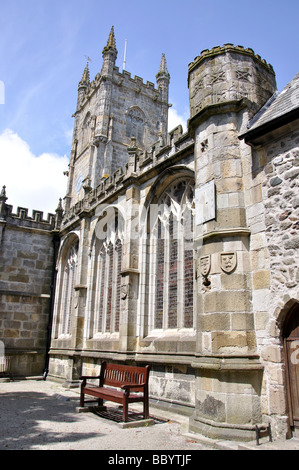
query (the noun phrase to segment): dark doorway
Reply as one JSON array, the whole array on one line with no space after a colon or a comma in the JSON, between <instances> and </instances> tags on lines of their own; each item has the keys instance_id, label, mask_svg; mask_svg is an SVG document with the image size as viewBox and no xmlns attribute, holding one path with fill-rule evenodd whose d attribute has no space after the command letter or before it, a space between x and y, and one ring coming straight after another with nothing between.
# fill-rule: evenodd
<instances>
[{"instance_id":1,"label":"dark doorway","mask_svg":"<svg viewBox=\"0 0 299 470\"><path fill-rule=\"evenodd\" d=\"M284 346L286 362L286 368L287 388L290 423L291 427L299 428L299 304L296 304L290 311L286 319L283 333L284 335Z\"/></svg>"}]
</instances>

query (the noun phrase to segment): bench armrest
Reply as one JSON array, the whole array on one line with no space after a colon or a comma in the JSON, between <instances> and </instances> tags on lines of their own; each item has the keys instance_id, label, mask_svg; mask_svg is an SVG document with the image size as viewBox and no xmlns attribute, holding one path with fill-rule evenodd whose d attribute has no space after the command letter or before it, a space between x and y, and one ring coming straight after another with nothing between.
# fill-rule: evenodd
<instances>
[{"instance_id":1,"label":"bench armrest","mask_svg":"<svg viewBox=\"0 0 299 470\"><path fill-rule=\"evenodd\" d=\"M85 380L90 379L99 379L100 377L100 375L96 376L80 376L79 378L80 380L84 380L85 378Z\"/></svg>"},{"instance_id":2,"label":"bench armrest","mask_svg":"<svg viewBox=\"0 0 299 470\"><path fill-rule=\"evenodd\" d=\"M84 388L88 379L100 380L101 375L97 375L99 376L80 376L80 378L78 379L82 380L81 384L81 388Z\"/></svg>"},{"instance_id":3,"label":"bench armrest","mask_svg":"<svg viewBox=\"0 0 299 470\"><path fill-rule=\"evenodd\" d=\"M137 384L139 385L133 384L132 385L130 384L122 385L121 388L122 389L126 391L128 391L140 388L145 388L147 384L145 383L141 383L143 384Z\"/></svg>"}]
</instances>

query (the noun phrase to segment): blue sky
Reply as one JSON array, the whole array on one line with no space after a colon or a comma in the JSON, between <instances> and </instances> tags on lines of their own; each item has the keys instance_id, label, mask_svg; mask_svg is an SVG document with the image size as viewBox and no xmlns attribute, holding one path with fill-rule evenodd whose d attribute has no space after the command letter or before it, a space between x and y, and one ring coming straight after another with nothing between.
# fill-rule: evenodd
<instances>
[{"instance_id":1,"label":"blue sky","mask_svg":"<svg viewBox=\"0 0 299 470\"><path fill-rule=\"evenodd\" d=\"M282 89L299 71L299 0L252 0L248 2L233 0L215 0L210 2L199 0L153 0L146 2L131 0L38 0L1 0L0 80L4 87L4 103L0 105L0 188L5 184L7 188L8 203L21 206L54 212L59 197L64 197L66 189L66 178L63 173L68 163L73 123L72 115L75 110L77 95L77 87L88 57L93 60L90 64L91 80L100 71L102 62L102 49L106 44L110 29L114 25L118 52L117 65L122 69L125 40L127 40L127 52L126 69L133 74L155 83L155 76L158 70L162 52L165 52L171 80L170 84L171 122L185 122L189 113L187 78L188 65L202 50L226 43L250 47L272 65L276 73L278 89Z\"/></svg>"}]
</instances>

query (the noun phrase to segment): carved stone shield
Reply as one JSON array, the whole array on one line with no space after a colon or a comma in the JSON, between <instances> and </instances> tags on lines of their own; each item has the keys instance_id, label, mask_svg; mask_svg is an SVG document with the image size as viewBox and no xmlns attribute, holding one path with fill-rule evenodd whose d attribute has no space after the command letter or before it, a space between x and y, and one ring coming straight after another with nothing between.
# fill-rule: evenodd
<instances>
[{"instance_id":1,"label":"carved stone shield","mask_svg":"<svg viewBox=\"0 0 299 470\"><path fill-rule=\"evenodd\" d=\"M220 266L223 271L227 273L231 273L236 267L237 263L237 257L236 252L222 252L224 253L220 253Z\"/></svg>"},{"instance_id":2,"label":"carved stone shield","mask_svg":"<svg viewBox=\"0 0 299 470\"><path fill-rule=\"evenodd\" d=\"M199 261L199 266L201 274L205 277L206 276L209 274L211 266L211 259L210 255L206 255L206 256L201 257Z\"/></svg>"}]
</instances>

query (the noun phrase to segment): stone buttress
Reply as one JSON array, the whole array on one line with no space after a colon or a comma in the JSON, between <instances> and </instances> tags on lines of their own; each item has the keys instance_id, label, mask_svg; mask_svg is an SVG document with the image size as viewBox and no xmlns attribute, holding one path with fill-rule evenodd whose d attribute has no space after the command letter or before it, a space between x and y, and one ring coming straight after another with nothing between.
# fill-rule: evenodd
<instances>
[{"instance_id":1,"label":"stone buttress","mask_svg":"<svg viewBox=\"0 0 299 470\"><path fill-rule=\"evenodd\" d=\"M194 135L195 146L196 204L196 229L195 234L197 293L197 353L192 365L196 371L196 404L194 414L190 421L190 429L213 438L242 439L254 439L255 426L263 424L260 397L262 381L262 366L257 351L254 318L251 300L250 249L250 231L247 225L244 198L244 161L248 156L237 136L246 125L250 117L259 110L275 91L275 76L272 68L251 50L226 44L222 47L206 50L189 65L190 128Z\"/></svg>"}]
</instances>

